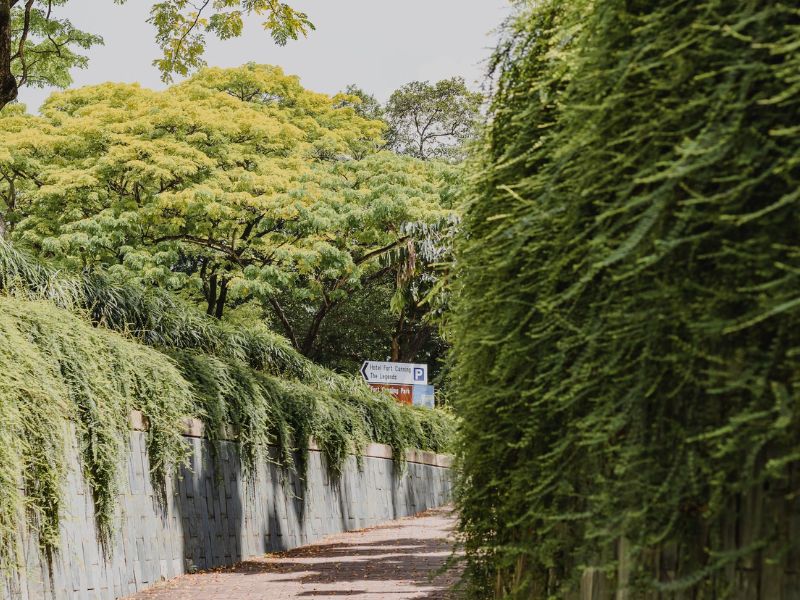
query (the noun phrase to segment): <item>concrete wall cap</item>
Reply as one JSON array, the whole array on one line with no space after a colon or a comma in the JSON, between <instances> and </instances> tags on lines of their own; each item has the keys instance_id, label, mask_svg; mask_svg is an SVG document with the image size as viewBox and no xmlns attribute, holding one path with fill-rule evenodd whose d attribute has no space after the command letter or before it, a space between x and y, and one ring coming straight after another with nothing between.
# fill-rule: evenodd
<instances>
[{"instance_id":1,"label":"concrete wall cap","mask_svg":"<svg viewBox=\"0 0 800 600\"><path fill-rule=\"evenodd\" d=\"M452 467L452 455L438 454L433 452L417 450L407 450L406 455L406 460L411 463L448 468ZM362 456L375 458L392 459L393 455L392 447L388 445L375 443L368 443ZM205 428L203 422L199 419L190 417L184 420L184 436L194 438L205 438ZM145 431L148 426L146 417L138 409L130 412L129 420L131 429L138 431ZM236 430L231 426L226 426L220 439L230 441L236 440ZM320 448L313 438L309 442L309 450L319 452Z\"/></svg>"}]
</instances>

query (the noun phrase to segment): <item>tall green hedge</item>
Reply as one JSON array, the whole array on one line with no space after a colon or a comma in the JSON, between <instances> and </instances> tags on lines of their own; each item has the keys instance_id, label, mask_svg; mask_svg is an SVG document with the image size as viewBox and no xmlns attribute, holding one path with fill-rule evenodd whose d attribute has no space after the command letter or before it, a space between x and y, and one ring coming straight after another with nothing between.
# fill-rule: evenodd
<instances>
[{"instance_id":1,"label":"tall green hedge","mask_svg":"<svg viewBox=\"0 0 800 600\"><path fill-rule=\"evenodd\" d=\"M775 522L732 553L716 533L739 500L755 490L789 490L780 497L799 515L796 472L800 465L800 43L800 10L795 2L756 0L542 0L509 22L495 60L499 76L484 143L475 159L457 261L459 293L453 327L457 408L462 418L459 457L463 472L458 493L471 587L478 597L560 598L575 589L584 567L595 564L614 576L617 540L628 540L634 589L690 590L693 598L719 598L732 591L729 565L754 558L784 563L800 542L786 535L786 523ZM677 573L654 575L650 565L655 548L670 546L681 550Z\"/></svg>"}]
</instances>

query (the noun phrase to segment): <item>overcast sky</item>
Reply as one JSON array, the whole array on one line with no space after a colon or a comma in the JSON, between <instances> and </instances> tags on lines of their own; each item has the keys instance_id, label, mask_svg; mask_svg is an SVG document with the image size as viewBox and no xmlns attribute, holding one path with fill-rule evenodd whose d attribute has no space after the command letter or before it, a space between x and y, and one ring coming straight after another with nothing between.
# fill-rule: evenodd
<instances>
[{"instance_id":1,"label":"overcast sky","mask_svg":"<svg viewBox=\"0 0 800 600\"><path fill-rule=\"evenodd\" d=\"M484 74L485 62L496 37L491 34L509 12L508 0L294 0L291 5L307 13L317 28L309 37L278 48L261 28L258 17L250 17L243 38L222 42L210 38L205 60L212 66L237 66L250 61L279 65L288 73L299 75L305 87L332 94L353 82L385 101L393 90L412 80L437 80L461 74L476 89ZM152 1L129 0L121 7L108 0L73 0L58 10L80 28L103 36L106 44L90 50L88 69L73 71L74 86L110 81L139 82L148 87L164 87L151 61L159 54L153 40L153 28L146 23ZM20 100L28 105L29 110L35 111L52 90L26 88L20 91Z\"/></svg>"}]
</instances>

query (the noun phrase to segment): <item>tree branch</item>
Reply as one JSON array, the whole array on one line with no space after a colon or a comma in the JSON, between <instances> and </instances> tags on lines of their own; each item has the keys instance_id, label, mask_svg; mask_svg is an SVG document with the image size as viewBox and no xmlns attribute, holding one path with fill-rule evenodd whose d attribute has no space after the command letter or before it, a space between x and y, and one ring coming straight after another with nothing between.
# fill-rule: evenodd
<instances>
[{"instance_id":1,"label":"tree branch","mask_svg":"<svg viewBox=\"0 0 800 600\"><path fill-rule=\"evenodd\" d=\"M169 235L151 239L150 242L154 244L169 241L186 241L204 247L221 252L228 257L239 266L244 266L243 262L233 249L223 245L214 243L209 240L186 234L178 234L174 235Z\"/></svg>"},{"instance_id":2,"label":"tree branch","mask_svg":"<svg viewBox=\"0 0 800 600\"><path fill-rule=\"evenodd\" d=\"M326 293L324 295L324 301L313 318L310 326L306 334L301 350L304 356L309 357L314 344L319 334L322 323L329 311L337 305L339 301L330 301Z\"/></svg>"},{"instance_id":3,"label":"tree branch","mask_svg":"<svg viewBox=\"0 0 800 600\"><path fill-rule=\"evenodd\" d=\"M21 33L17 51L11 58L12 60L17 59L23 60L24 56L24 46L28 36L30 28L30 18L34 0L28 0L25 6L24 12L23 27Z\"/></svg>"},{"instance_id":4,"label":"tree branch","mask_svg":"<svg viewBox=\"0 0 800 600\"><path fill-rule=\"evenodd\" d=\"M30 18L34 0L27 0L24 10L24 14L23 25L18 46L17 52L11 56L11 61L19 60L22 66L22 73L17 83L17 89L27 83L29 66L25 61L25 45L30 29Z\"/></svg>"},{"instance_id":5,"label":"tree branch","mask_svg":"<svg viewBox=\"0 0 800 600\"><path fill-rule=\"evenodd\" d=\"M268 299L276 314L281 322L288 337L296 350L300 351L300 347L293 328L286 315L282 307L274 297L270 296Z\"/></svg>"},{"instance_id":6,"label":"tree branch","mask_svg":"<svg viewBox=\"0 0 800 600\"><path fill-rule=\"evenodd\" d=\"M178 41L173 51L173 56L177 56L183 44L188 36L196 27L199 22L202 13L211 1L209 0L205 0L202 6L197 10L194 21L192 23L184 32Z\"/></svg>"},{"instance_id":7,"label":"tree branch","mask_svg":"<svg viewBox=\"0 0 800 600\"><path fill-rule=\"evenodd\" d=\"M244 231L240 237L241 241L247 241L254 227L263 219L264 215L263 214L257 216L254 220L250 221L245 227Z\"/></svg>"},{"instance_id":8,"label":"tree branch","mask_svg":"<svg viewBox=\"0 0 800 600\"><path fill-rule=\"evenodd\" d=\"M354 261L354 264L359 265L385 253L399 246L408 240L410 236L404 236L399 238L390 244L367 253L358 259Z\"/></svg>"}]
</instances>

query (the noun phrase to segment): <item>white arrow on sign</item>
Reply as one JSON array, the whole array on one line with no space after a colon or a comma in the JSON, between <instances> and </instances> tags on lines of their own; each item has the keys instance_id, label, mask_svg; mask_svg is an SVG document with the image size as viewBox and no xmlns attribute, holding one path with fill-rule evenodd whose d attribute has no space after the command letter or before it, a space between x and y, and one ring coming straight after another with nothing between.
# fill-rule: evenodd
<instances>
[{"instance_id":1,"label":"white arrow on sign","mask_svg":"<svg viewBox=\"0 0 800 600\"><path fill-rule=\"evenodd\" d=\"M360 371L365 380L369 383L396 384L401 385L427 384L428 380L428 366L425 364L403 363L370 361L365 361Z\"/></svg>"}]
</instances>

